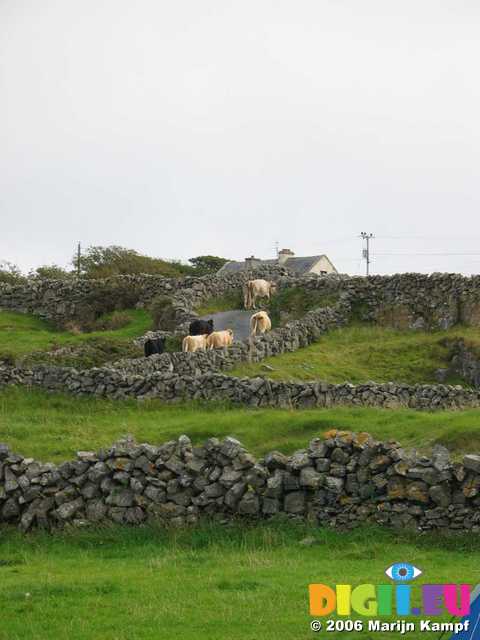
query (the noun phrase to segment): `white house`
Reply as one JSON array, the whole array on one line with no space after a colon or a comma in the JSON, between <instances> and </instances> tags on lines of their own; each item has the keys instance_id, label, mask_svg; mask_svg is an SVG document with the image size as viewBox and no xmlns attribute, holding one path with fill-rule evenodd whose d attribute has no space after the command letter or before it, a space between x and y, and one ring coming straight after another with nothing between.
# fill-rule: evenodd
<instances>
[{"instance_id":1,"label":"white house","mask_svg":"<svg viewBox=\"0 0 480 640\"><path fill-rule=\"evenodd\" d=\"M278 254L278 258L265 260L260 259L253 256L246 258L243 262L237 261L229 261L220 269L218 273L231 273L246 270L251 270L263 265L280 265L299 275L309 274L326 275L334 273L338 273L335 267L328 257L324 254L307 257L298 257L289 249L282 249Z\"/></svg>"}]
</instances>

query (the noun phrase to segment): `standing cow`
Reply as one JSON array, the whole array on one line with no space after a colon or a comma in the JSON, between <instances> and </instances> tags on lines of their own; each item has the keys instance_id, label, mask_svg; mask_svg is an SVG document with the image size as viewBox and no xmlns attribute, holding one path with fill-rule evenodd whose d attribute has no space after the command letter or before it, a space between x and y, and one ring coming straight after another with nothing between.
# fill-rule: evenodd
<instances>
[{"instance_id":1,"label":"standing cow","mask_svg":"<svg viewBox=\"0 0 480 640\"><path fill-rule=\"evenodd\" d=\"M145 358L155 354L160 354L164 353L165 349L166 337L160 337L156 338L150 338L145 341L144 346L144 352Z\"/></svg>"},{"instance_id":2,"label":"standing cow","mask_svg":"<svg viewBox=\"0 0 480 640\"><path fill-rule=\"evenodd\" d=\"M182 342L182 352L189 352L193 353L200 350L206 350L207 344L207 334L203 335L196 335L194 336L190 335L185 337Z\"/></svg>"},{"instance_id":3,"label":"standing cow","mask_svg":"<svg viewBox=\"0 0 480 640\"><path fill-rule=\"evenodd\" d=\"M247 281L244 290L244 303L245 309L256 309L256 302L257 298L267 298L269 302L272 295L276 293L276 283L262 279L256 279Z\"/></svg>"},{"instance_id":4,"label":"standing cow","mask_svg":"<svg viewBox=\"0 0 480 640\"><path fill-rule=\"evenodd\" d=\"M268 331L270 331L272 326L271 321L268 315L265 311L259 311L251 316L250 321L250 327L251 333L249 334L253 337L257 335L257 333L263 334Z\"/></svg>"},{"instance_id":5,"label":"standing cow","mask_svg":"<svg viewBox=\"0 0 480 640\"><path fill-rule=\"evenodd\" d=\"M211 350L215 348L225 348L231 346L233 343L233 332L230 328L229 330L217 331L210 334L207 338L207 348Z\"/></svg>"},{"instance_id":6,"label":"standing cow","mask_svg":"<svg viewBox=\"0 0 480 640\"><path fill-rule=\"evenodd\" d=\"M189 335L193 336L206 334L208 335L212 333L214 329L214 320L212 319L206 320L202 320L198 319L191 322L189 326Z\"/></svg>"}]
</instances>

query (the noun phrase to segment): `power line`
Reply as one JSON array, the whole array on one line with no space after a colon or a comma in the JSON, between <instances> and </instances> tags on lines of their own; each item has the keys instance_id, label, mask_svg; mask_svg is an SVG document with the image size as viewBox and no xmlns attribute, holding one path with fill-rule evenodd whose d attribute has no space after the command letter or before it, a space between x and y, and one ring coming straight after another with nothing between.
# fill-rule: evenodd
<instances>
[{"instance_id":1,"label":"power line","mask_svg":"<svg viewBox=\"0 0 480 640\"><path fill-rule=\"evenodd\" d=\"M375 253L375 258L379 257L396 256L435 256L439 257L458 256L480 256L480 252L465 253L457 252L459 253L451 252L440 252L436 253L418 252L408 252L406 253Z\"/></svg>"}]
</instances>

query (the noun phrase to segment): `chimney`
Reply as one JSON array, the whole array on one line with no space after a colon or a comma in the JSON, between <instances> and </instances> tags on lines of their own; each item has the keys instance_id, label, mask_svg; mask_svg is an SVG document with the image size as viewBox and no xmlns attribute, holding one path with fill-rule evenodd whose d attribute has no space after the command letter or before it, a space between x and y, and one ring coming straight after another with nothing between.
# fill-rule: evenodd
<instances>
[{"instance_id":1,"label":"chimney","mask_svg":"<svg viewBox=\"0 0 480 640\"><path fill-rule=\"evenodd\" d=\"M253 255L245 259L246 270L252 270L260 266L261 264L261 260L257 258L256 259Z\"/></svg>"},{"instance_id":2,"label":"chimney","mask_svg":"<svg viewBox=\"0 0 480 640\"><path fill-rule=\"evenodd\" d=\"M295 256L294 252L289 249L283 249L278 252L278 262L281 266L283 264L287 261L288 258Z\"/></svg>"}]
</instances>

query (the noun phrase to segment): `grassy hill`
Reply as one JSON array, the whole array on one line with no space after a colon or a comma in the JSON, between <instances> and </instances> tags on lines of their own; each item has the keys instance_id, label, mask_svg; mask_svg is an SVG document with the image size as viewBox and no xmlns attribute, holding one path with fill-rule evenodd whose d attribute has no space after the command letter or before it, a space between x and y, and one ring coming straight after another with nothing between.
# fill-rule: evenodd
<instances>
[{"instance_id":1,"label":"grassy hill","mask_svg":"<svg viewBox=\"0 0 480 640\"><path fill-rule=\"evenodd\" d=\"M254 364L242 363L229 373L236 376L253 376L262 375L274 380L325 380L332 383L360 383L373 380L379 383L393 381L411 384L436 383L435 370L447 366L449 349L444 340L462 336L472 343L480 344L480 328L457 328L448 331L428 332L403 331L367 325L348 327L329 332L316 343L296 351L269 358L260 363ZM450 377L448 382L453 384L462 383L458 378Z\"/></svg>"},{"instance_id":2,"label":"grassy hill","mask_svg":"<svg viewBox=\"0 0 480 640\"><path fill-rule=\"evenodd\" d=\"M132 346L132 340L151 329L152 319L149 313L142 309L131 309L125 311L106 314L97 320L93 331L82 333L75 330L60 330L53 327L50 323L35 316L7 311L0 311L0 359L12 364L32 354L35 356L26 358L26 364L43 360L42 354L67 347L72 348L74 352L55 358L54 362L60 365L83 367L97 366L106 361L123 357L137 357L142 355L141 349Z\"/></svg>"}]
</instances>

